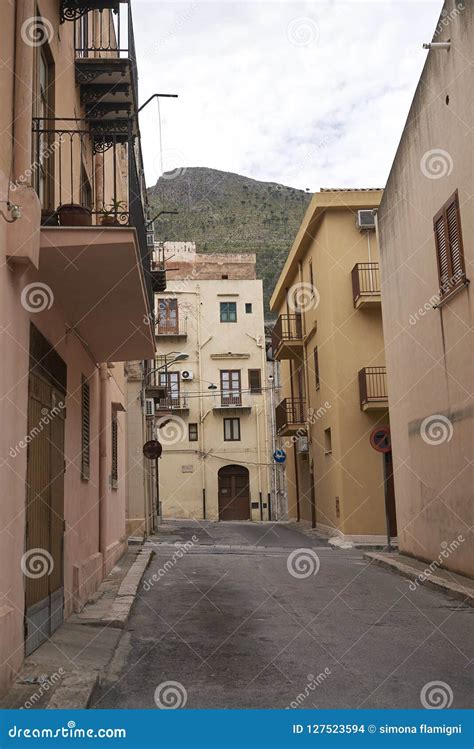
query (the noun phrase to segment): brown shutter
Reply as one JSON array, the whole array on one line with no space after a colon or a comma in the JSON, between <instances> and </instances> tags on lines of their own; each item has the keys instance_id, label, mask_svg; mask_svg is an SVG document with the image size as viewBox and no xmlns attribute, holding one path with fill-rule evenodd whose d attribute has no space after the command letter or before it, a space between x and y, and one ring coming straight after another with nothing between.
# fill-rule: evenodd
<instances>
[{"instance_id":1,"label":"brown shutter","mask_svg":"<svg viewBox=\"0 0 474 749\"><path fill-rule=\"evenodd\" d=\"M90 478L90 388L89 384L83 376L82 380L81 393L81 410L82 414L81 439L81 478L87 480Z\"/></svg>"},{"instance_id":2,"label":"brown shutter","mask_svg":"<svg viewBox=\"0 0 474 749\"><path fill-rule=\"evenodd\" d=\"M438 267L440 291L441 296L445 296L454 289L464 284L466 277L459 205L457 190L434 217L434 230Z\"/></svg>"},{"instance_id":3,"label":"brown shutter","mask_svg":"<svg viewBox=\"0 0 474 749\"><path fill-rule=\"evenodd\" d=\"M113 412L112 417L112 455L111 478L111 484L112 488L117 488L118 484L118 421L116 412Z\"/></svg>"},{"instance_id":4,"label":"brown shutter","mask_svg":"<svg viewBox=\"0 0 474 749\"><path fill-rule=\"evenodd\" d=\"M249 369L248 372L249 389L251 394L259 394L262 392L261 379L261 369Z\"/></svg>"},{"instance_id":5,"label":"brown shutter","mask_svg":"<svg viewBox=\"0 0 474 749\"><path fill-rule=\"evenodd\" d=\"M319 359L318 348L319 347L315 347L314 352L314 361L315 381L315 385L316 389L319 389L320 385Z\"/></svg>"}]
</instances>

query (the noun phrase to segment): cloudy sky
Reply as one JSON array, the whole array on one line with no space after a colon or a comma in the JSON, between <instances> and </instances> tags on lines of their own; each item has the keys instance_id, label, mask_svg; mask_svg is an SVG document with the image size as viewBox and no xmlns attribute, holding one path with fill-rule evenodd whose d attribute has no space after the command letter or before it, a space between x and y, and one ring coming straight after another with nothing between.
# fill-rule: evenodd
<instances>
[{"instance_id":1,"label":"cloudy sky","mask_svg":"<svg viewBox=\"0 0 474 749\"><path fill-rule=\"evenodd\" d=\"M322 187L384 185L426 55L421 44L431 40L442 6L442 0L318 0L311 2L241 0L237 3L224 0L134 0L135 33L139 52L140 90L141 103L154 92L179 93L179 99L161 99L163 161L165 170L193 166L207 166L313 191ZM141 115L148 184L154 183L161 172L156 99Z\"/></svg>"}]
</instances>

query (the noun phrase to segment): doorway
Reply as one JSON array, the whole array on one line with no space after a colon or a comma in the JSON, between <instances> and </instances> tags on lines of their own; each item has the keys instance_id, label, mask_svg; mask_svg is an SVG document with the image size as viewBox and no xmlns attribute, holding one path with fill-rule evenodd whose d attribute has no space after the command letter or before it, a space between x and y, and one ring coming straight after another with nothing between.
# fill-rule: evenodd
<instances>
[{"instance_id":1,"label":"doorway","mask_svg":"<svg viewBox=\"0 0 474 749\"><path fill-rule=\"evenodd\" d=\"M249 474L248 469L243 466L235 465L228 465L220 469L218 473L218 494L219 520L227 521L244 520L249 520L251 515L250 506L250 497Z\"/></svg>"},{"instance_id":2,"label":"doorway","mask_svg":"<svg viewBox=\"0 0 474 749\"><path fill-rule=\"evenodd\" d=\"M64 462L66 374L66 364L34 326L31 326L30 361L28 397L28 451L27 456L25 552L22 559L25 590L25 655L32 653L59 627L63 620L64 592L63 582L64 528Z\"/></svg>"}]
</instances>

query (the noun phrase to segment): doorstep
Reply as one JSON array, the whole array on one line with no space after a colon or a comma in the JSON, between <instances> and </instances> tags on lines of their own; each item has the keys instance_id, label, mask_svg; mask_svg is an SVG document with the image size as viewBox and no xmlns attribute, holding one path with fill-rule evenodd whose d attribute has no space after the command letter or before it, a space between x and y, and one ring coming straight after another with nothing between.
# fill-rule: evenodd
<instances>
[{"instance_id":1,"label":"doorstep","mask_svg":"<svg viewBox=\"0 0 474 749\"><path fill-rule=\"evenodd\" d=\"M111 660L119 643L130 614L140 582L153 554L152 550L135 548L120 560L82 611L69 617L43 645L25 659L13 685L0 701L0 709L84 709L88 707L94 690L101 674Z\"/></svg>"},{"instance_id":2,"label":"doorstep","mask_svg":"<svg viewBox=\"0 0 474 749\"><path fill-rule=\"evenodd\" d=\"M424 585L445 594L449 597L460 601L469 606L474 607L474 580L440 567L436 569L434 573L429 569L429 563L399 553L378 553L368 552L363 555L370 561L403 576L412 581L414 586Z\"/></svg>"}]
</instances>

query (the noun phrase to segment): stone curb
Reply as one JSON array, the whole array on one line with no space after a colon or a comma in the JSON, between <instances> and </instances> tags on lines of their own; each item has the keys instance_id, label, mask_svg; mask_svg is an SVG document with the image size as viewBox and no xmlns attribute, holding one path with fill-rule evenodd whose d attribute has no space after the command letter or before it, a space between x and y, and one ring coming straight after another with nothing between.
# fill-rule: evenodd
<instances>
[{"instance_id":1,"label":"stone curb","mask_svg":"<svg viewBox=\"0 0 474 749\"><path fill-rule=\"evenodd\" d=\"M48 703L46 709L74 710L79 709L88 709L91 698L97 684L99 675L98 672L73 672L65 678L60 686L56 689Z\"/></svg>"},{"instance_id":2,"label":"stone curb","mask_svg":"<svg viewBox=\"0 0 474 749\"><path fill-rule=\"evenodd\" d=\"M121 584L114 600L109 614L101 619L100 623L113 627L124 629L128 621L133 604L141 581L145 571L149 564L153 554L153 550L146 550L142 549L123 580Z\"/></svg>"},{"instance_id":3,"label":"stone curb","mask_svg":"<svg viewBox=\"0 0 474 749\"><path fill-rule=\"evenodd\" d=\"M418 570L393 558L390 558L382 554L367 552L363 556L378 565L409 579L415 581L420 585L424 585L432 589L443 593L450 598L461 601L469 606L474 607L474 594L473 592L454 582L447 581L432 574L428 577L421 578L422 573Z\"/></svg>"}]
</instances>

